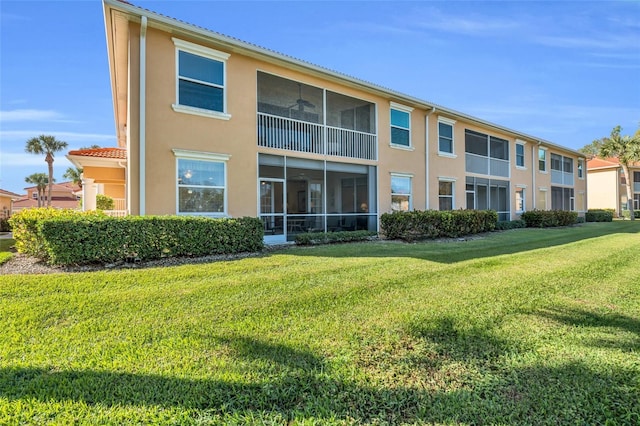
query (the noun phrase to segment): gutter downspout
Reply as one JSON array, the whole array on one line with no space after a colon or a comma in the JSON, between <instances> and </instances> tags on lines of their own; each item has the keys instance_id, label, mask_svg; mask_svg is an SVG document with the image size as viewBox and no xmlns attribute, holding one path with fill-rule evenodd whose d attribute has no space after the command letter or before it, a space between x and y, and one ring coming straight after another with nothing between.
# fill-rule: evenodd
<instances>
[{"instance_id":1,"label":"gutter downspout","mask_svg":"<svg viewBox=\"0 0 640 426\"><path fill-rule=\"evenodd\" d=\"M146 46L147 16L141 16L140 41L139 101L139 192L139 212L140 216L144 216L146 212Z\"/></svg>"},{"instance_id":2,"label":"gutter downspout","mask_svg":"<svg viewBox=\"0 0 640 426\"><path fill-rule=\"evenodd\" d=\"M532 187L533 185L532 192L532 206L533 206L532 210L537 208L536 203L537 198L536 175L537 165L539 153L535 152L537 147L539 151L539 146L542 144L539 140L536 145L532 145ZM546 199L546 194L545 197Z\"/></svg>"},{"instance_id":3,"label":"gutter downspout","mask_svg":"<svg viewBox=\"0 0 640 426\"><path fill-rule=\"evenodd\" d=\"M431 111L427 112L425 120L426 121L425 126L426 135L425 152L425 209L428 210L430 205L429 194L429 186L430 182L429 175L429 151L430 147L429 142L429 119L430 115L436 112L436 107L432 107Z\"/></svg>"}]
</instances>

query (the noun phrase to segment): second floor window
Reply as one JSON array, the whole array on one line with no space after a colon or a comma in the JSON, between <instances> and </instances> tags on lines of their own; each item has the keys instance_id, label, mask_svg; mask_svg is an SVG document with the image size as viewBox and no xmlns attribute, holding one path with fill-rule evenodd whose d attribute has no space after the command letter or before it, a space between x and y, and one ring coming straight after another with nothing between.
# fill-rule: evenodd
<instances>
[{"instance_id":1,"label":"second floor window","mask_svg":"<svg viewBox=\"0 0 640 426\"><path fill-rule=\"evenodd\" d=\"M520 143L516 143L516 166L519 167L525 167L525 162L524 145Z\"/></svg>"},{"instance_id":2,"label":"second floor window","mask_svg":"<svg viewBox=\"0 0 640 426\"><path fill-rule=\"evenodd\" d=\"M438 137L439 141L438 150L441 153L449 154L453 154L454 152L453 126L452 123L442 121L438 121Z\"/></svg>"},{"instance_id":3,"label":"second floor window","mask_svg":"<svg viewBox=\"0 0 640 426\"><path fill-rule=\"evenodd\" d=\"M546 172L547 170L547 152L545 149L539 148L538 154L539 158L539 171Z\"/></svg>"},{"instance_id":4,"label":"second floor window","mask_svg":"<svg viewBox=\"0 0 640 426\"><path fill-rule=\"evenodd\" d=\"M220 116L226 114L226 61L230 55L225 53L176 39L172 39L176 45L177 65L177 101L174 109L183 112L193 112L188 109L196 109L207 115Z\"/></svg>"},{"instance_id":5,"label":"second floor window","mask_svg":"<svg viewBox=\"0 0 640 426\"><path fill-rule=\"evenodd\" d=\"M407 147L411 147L410 132L410 111L393 108L391 110L391 144Z\"/></svg>"}]
</instances>

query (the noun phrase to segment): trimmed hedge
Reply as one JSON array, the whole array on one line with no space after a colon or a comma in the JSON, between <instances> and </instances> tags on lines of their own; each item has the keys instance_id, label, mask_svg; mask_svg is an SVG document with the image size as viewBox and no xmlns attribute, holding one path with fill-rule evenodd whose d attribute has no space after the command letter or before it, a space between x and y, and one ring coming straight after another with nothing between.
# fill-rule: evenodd
<instances>
[{"instance_id":1,"label":"trimmed hedge","mask_svg":"<svg viewBox=\"0 0 640 426\"><path fill-rule=\"evenodd\" d=\"M41 218L18 218L17 222L25 231L14 236L18 251L36 256L53 264L72 264L105 263L124 261L145 261L168 257L185 257L235 253L261 250L263 246L263 224L258 218L216 219L200 217L165 216L129 216L122 218L109 217L102 213L87 214L80 212L65 213L58 215L49 215L40 213Z\"/></svg>"},{"instance_id":2,"label":"trimmed hedge","mask_svg":"<svg viewBox=\"0 0 640 426\"><path fill-rule=\"evenodd\" d=\"M614 209L590 209L585 213L585 218L586 222L612 222L614 214Z\"/></svg>"},{"instance_id":3,"label":"trimmed hedge","mask_svg":"<svg viewBox=\"0 0 640 426\"><path fill-rule=\"evenodd\" d=\"M508 230L520 228L525 228L527 223L523 220L514 220L512 221L505 221L497 222L495 229L496 230Z\"/></svg>"},{"instance_id":4,"label":"trimmed hedge","mask_svg":"<svg viewBox=\"0 0 640 426\"><path fill-rule=\"evenodd\" d=\"M569 226L577 223L578 219L578 213L576 212L560 210L533 210L522 213L521 218L525 223L527 227L543 228L546 227Z\"/></svg>"},{"instance_id":5,"label":"trimmed hedge","mask_svg":"<svg viewBox=\"0 0 640 426\"><path fill-rule=\"evenodd\" d=\"M407 241L444 237L456 237L483 232L493 231L498 221L498 216L496 212L491 210L464 210L442 211L430 210L420 211L416 211L387 213L383 214L380 219L381 230L386 239L401 239Z\"/></svg>"},{"instance_id":6,"label":"trimmed hedge","mask_svg":"<svg viewBox=\"0 0 640 426\"><path fill-rule=\"evenodd\" d=\"M42 259L46 259L48 257L43 236L39 230L39 226L42 221L53 219L72 218L107 217L104 213L97 211L84 212L70 209L56 209L49 207L36 208L24 209L10 217L9 223L12 228L15 247L18 252Z\"/></svg>"},{"instance_id":7,"label":"trimmed hedge","mask_svg":"<svg viewBox=\"0 0 640 426\"><path fill-rule=\"evenodd\" d=\"M377 235L377 233L375 232L361 230L359 231L348 231L330 232L326 233L322 232L313 232L296 234L295 243L298 245L310 245L325 244L349 242L362 241L368 240Z\"/></svg>"}]
</instances>

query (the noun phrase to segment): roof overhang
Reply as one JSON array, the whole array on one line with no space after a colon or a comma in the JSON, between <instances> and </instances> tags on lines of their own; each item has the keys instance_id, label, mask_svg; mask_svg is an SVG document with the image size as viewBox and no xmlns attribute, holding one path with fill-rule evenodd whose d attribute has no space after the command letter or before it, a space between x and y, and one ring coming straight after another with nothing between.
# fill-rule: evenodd
<instances>
[{"instance_id":1,"label":"roof overhang","mask_svg":"<svg viewBox=\"0 0 640 426\"><path fill-rule=\"evenodd\" d=\"M76 168L93 167L118 168L126 168L126 160L120 159L108 158L94 157L78 155L66 155L66 157Z\"/></svg>"}]
</instances>

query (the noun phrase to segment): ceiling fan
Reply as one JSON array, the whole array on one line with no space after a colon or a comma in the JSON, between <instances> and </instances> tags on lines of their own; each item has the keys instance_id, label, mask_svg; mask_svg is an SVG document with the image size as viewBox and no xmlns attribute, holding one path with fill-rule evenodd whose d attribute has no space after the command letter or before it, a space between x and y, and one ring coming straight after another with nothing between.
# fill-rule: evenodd
<instances>
[{"instance_id":1,"label":"ceiling fan","mask_svg":"<svg viewBox=\"0 0 640 426\"><path fill-rule=\"evenodd\" d=\"M312 109L315 109L315 105L310 102L307 100L302 98L302 84L298 82L299 90L299 97L294 104L288 107L288 110L297 106L298 107L298 111L303 112L305 107Z\"/></svg>"}]
</instances>

